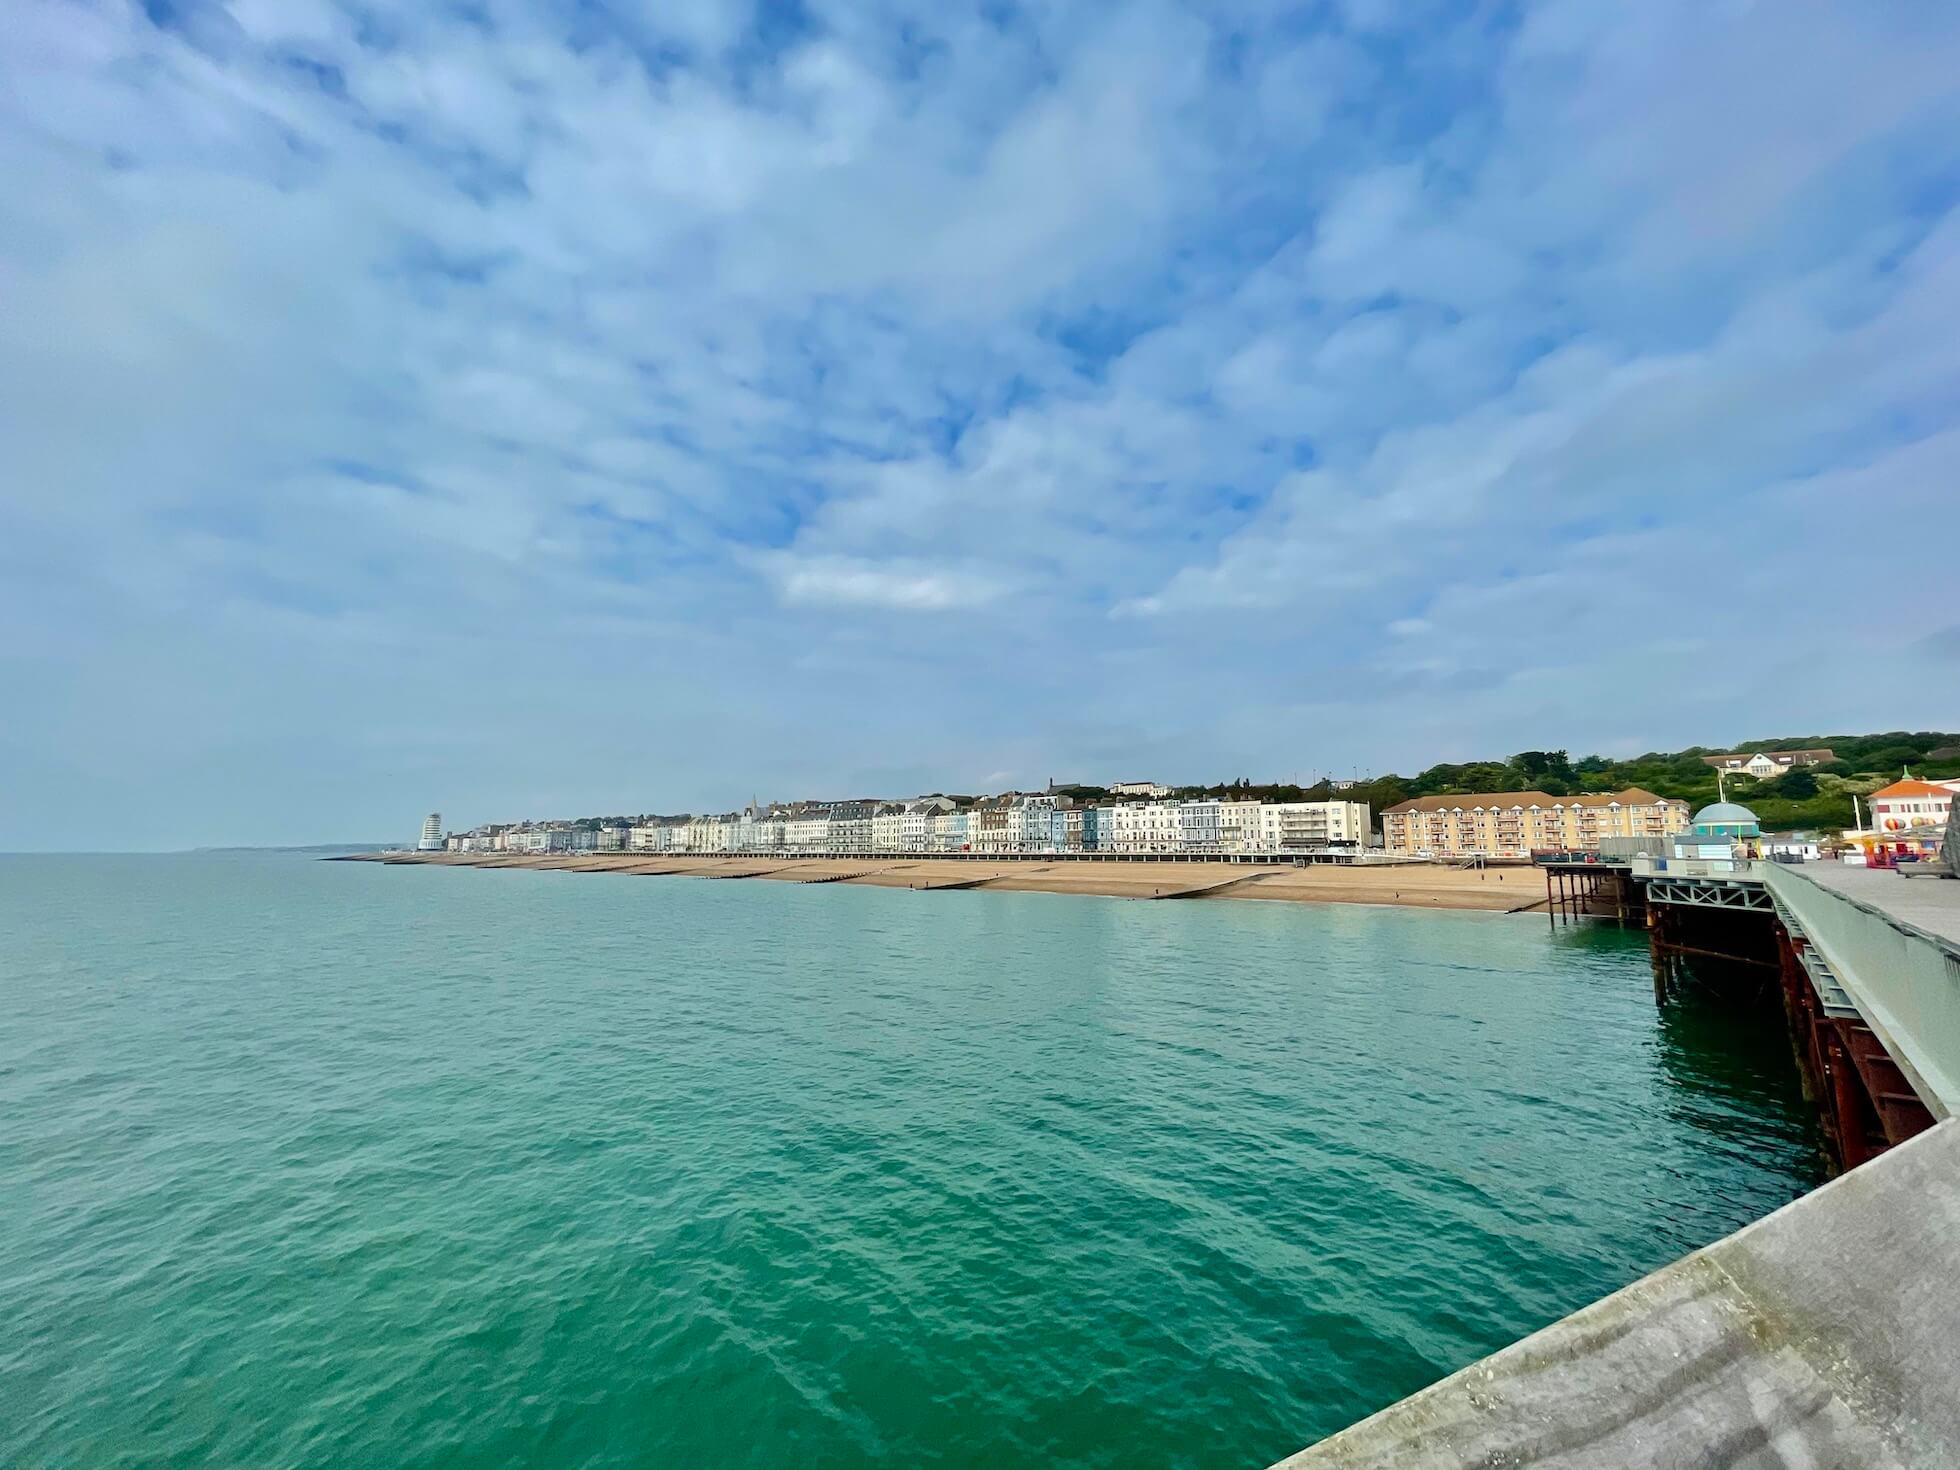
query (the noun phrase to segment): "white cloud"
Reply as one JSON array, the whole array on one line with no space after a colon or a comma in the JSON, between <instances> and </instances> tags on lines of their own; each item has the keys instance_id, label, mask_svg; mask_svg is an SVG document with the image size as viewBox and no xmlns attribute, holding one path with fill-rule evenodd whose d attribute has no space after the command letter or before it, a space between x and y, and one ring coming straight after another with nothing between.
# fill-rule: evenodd
<instances>
[{"instance_id":1,"label":"white cloud","mask_svg":"<svg viewBox=\"0 0 1960 1470\"><path fill-rule=\"evenodd\" d=\"M775 557L766 562L785 602L792 605L822 605L934 612L981 607L1006 593L1006 587L984 575L926 564L875 563L843 558Z\"/></svg>"}]
</instances>

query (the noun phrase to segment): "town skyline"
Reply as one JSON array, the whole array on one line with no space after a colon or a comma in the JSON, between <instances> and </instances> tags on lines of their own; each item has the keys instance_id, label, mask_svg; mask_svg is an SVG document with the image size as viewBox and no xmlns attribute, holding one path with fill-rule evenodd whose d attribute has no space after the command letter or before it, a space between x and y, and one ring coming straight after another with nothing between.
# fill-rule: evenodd
<instances>
[{"instance_id":1,"label":"town skyline","mask_svg":"<svg viewBox=\"0 0 1960 1470\"><path fill-rule=\"evenodd\" d=\"M1109 778L1097 783L1050 779L1043 787L966 791L938 787L907 793L811 795L764 799L758 793L740 807L505 816L450 829L479 835L511 829L583 829L587 839L608 828L612 848L625 848L627 830L640 825L683 826L702 821L753 822L761 812L776 816L840 808L863 808L863 817L932 800L963 808L1043 795L1078 807L1154 801L1169 808L1195 800L1277 804L1357 803L1366 815L1357 824L1365 831L1372 823L1389 837L1383 814L1441 795L1475 803L1478 795L1521 796L1548 810L1630 796L1677 805L1670 822L1703 803L1728 798L1728 785L1761 804L1773 827L1857 825L1857 798L1874 792L1917 763L1922 772L1960 774L1960 733L1891 731L1818 737L1755 739L1720 747L1696 746L1615 762L1595 753L1574 757L1565 749L1519 751L1507 759L1435 764L1407 776L1392 772L1377 777L1324 777L1312 783L1236 779L1201 783ZM703 833L686 841L721 845L733 839Z\"/></svg>"},{"instance_id":2,"label":"town skyline","mask_svg":"<svg viewBox=\"0 0 1960 1470\"><path fill-rule=\"evenodd\" d=\"M755 800L771 806L901 801L941 794L966 800L1035 791L1107 791L1120 796L1222 793L1241 781L1277 800L1318 799L1344 795L1367 802L1374 816L1396 801L1433 792L1492 792L1549 788L1552 795L1640 786L1695 804L1716 797L1718 770L1744 778L1785 775L1791 762L1763 766L1764 753L1830 762L1835 741L1851 763L1838 762L1839 770L1863 772L1863 781L1829 779L1836 792L1867 793L1908 766L1960 775L1960 733L1929 730L1872 733L1759 737L1718 745L1690 745L1674 751L1646 751L1629 760L1614 760L1595 752L1575 757L1563 748L1523 750L1510 757L1433 762L1403 772L1356 767L1347 775L1326 772L1297 781L1290 774L1257 780L1247 775L1196 781L1108 778L1102 784L1050 776L1028 785L924 783L907 791L806 788L801 795L768 794L761 781L750 781L737 801L688 805L612 800L580 806L543 801L521 804L496 795L476 804L442 803L438 811L472 813L467 826L538 824L595 824L608 820L733 814ZM327 835L301 830L274 837L252 833L205 842L17 848L3 850L170 852L197 849L307 849L399 844L401 813L365 831L352 827ZM1781 806L1824 826L1845 824L1814 803L1808 807ZM1655 769L1654 763L1683 763L1701 778L1703 790L1677 769L1672 775Z\"/></svg>"}]
</instances>

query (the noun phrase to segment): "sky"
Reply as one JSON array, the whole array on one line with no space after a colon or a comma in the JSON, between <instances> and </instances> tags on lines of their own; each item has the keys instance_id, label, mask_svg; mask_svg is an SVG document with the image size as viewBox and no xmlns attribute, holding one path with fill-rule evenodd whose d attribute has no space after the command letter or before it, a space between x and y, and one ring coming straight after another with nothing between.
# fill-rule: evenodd
<instances>
[{"instance_id":1,"label":"sky","mask_svg":"<svg viewBox=\"0 0 1960 1470\"><path fill-rule=\"evenodd\" d=\"M0 94L0 850L409 839L432 808L449 822L729 808L748 799L992 790L1062 781L1309 779L1554 748L1619 755L1776 735L1960 726L1960 208L1960 6L1807 0L1484 3L857 0L391 4L330 0L8 1Z\"/></svg>"}]
</instances>

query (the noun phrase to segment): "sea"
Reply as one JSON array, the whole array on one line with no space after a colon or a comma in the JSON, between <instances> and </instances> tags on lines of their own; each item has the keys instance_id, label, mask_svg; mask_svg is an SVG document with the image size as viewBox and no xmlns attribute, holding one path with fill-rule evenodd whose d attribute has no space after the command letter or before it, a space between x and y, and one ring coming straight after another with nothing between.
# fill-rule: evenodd
<instances>
[{"instance_id":1,"label":"sea","mask_svg":"<svg viewBox=\"0 0 1960 1470\"><path fill-rule=\"evenodd\" d=\"M1180 902L328 862L304 854L0 857L0 1465L12 1467L1071 1467L1262 1467L1779 1206L1821 1180L1817 1142L1774 1011L1735 1012L1689 994L1659 1009L1640 935L1531 917L1221 900Z\"/></svg>"}]
</instances>

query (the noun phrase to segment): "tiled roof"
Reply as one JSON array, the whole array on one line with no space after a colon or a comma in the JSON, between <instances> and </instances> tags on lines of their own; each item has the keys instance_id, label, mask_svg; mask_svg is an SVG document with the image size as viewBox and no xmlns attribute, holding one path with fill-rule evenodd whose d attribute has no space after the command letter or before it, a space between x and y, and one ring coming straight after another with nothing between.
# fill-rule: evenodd
<instances>
[{"instance_id":1,"label":"tiled roof","mask_svg":"<svg viewBox=\"0 0 1960 1470\"><path fill-rule=\"evenodd\" d=\"M1410 799L1385 809L1384 815L1455 810L1495 809L1573 807L1642 806L1659 804L1665 799L1643 788L1629 788L1618 793L1589 793L1562 797L1534 791L1428 796Z\"/></svg>"},{"instance_id":2,"label":"tiled roof","mask_svg":"<svg viewBox=\"0 0 1960 1470\"><path fill-rule=\"evenodd\" d=\"M1956 793L1950 788L1913 778L1898 781L1872 793L1870 799L1885 797L1952 797Z\"/></svg>"},{"instance_id":3,"label":"tiled roof","mask_svg":"<svg viewBox=\"0 0 1960 1470\"><path fill-rule=\"evenodd\" d=\"M1759 755L1775 760L1793 761L1804 760L1819 763L1835 759L1832 748L1810 748L1808 749L1772 750L1756 752L1736 752L1706 755L1702 757L1703 761L1712 764L1720 764L1730 762L1746 762L1754 759Z\"/></svg>"}]
</instances>

